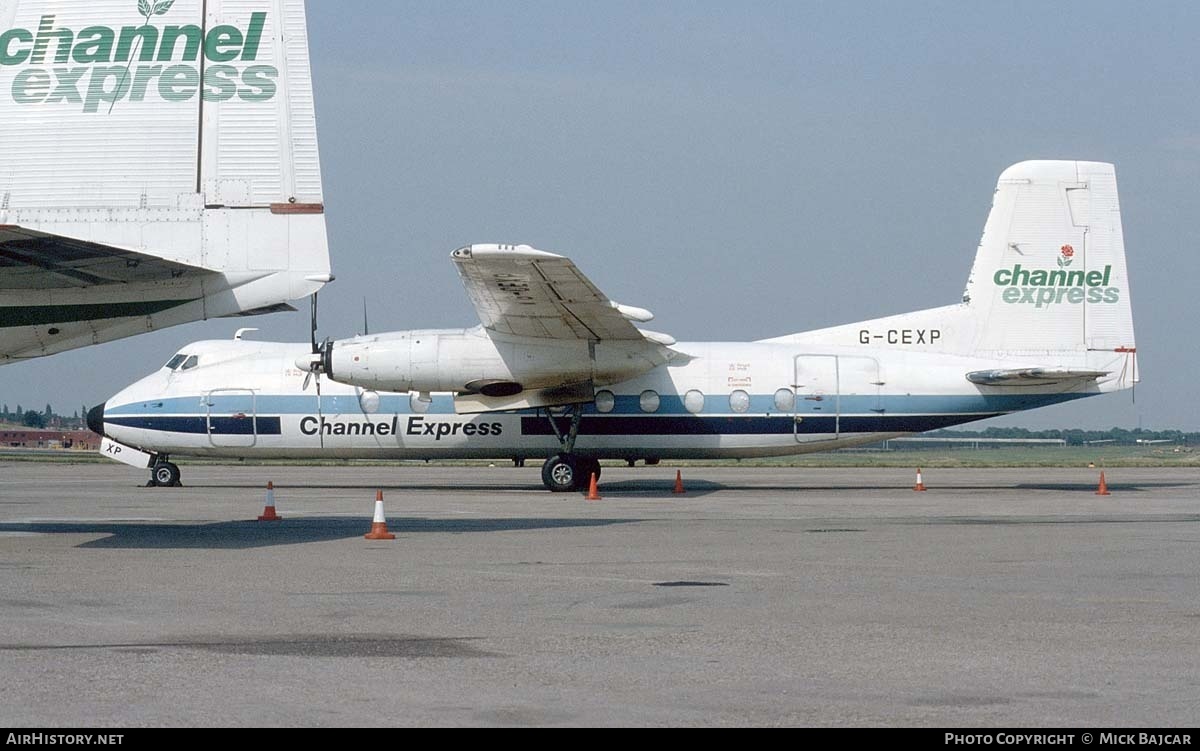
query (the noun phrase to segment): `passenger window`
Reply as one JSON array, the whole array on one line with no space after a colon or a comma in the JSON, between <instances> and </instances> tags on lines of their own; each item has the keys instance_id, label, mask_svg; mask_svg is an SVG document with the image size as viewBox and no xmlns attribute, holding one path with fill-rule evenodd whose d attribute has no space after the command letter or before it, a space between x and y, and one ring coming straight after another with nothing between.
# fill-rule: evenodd
<instances>
[{"instance_id":1,"label":"passenger window","mask_svg":"<svg viewBox=\"0 0 1200 751\"><path fill-rule=\"evenodd\" d=\"M747 392L743 390L735 390L730 395L729 399L730 407L734 412L743 413L749 409L750 403L750 398Z\"/></svg>"},{"instance_id":2,"label":"passenger window","mask_svg":"<svg viewBox=\"0 0 1200 751\"><path fill-rule=\"evenodd\" d=\"M184 361L180 367L180 370L188 370L193 368L198 365L198 357L194 355L187 357Z\"/></svg>"},{"instance_id":3,"label":"passenger window","mask_svg":"<svg viewBox=\"0 0 1200 751\"><path fill-rule=\"evenodd\" d=\"M639 400L639 406L643 412L652 413L658 411L660 404L660 398L657 392L650 390L646 390L641 393Z\"/></svg>"},{"instance_id":4,"label":"passenger window","mask_svg":"<svg viewBox=\"0 0 1200 751\"><path fill-rule=\"evenodd\" d=\"M174 371L186 358L186 354L180 353L173 356L164 367Z\"/></svg>"},{"instance_id":5,"label":"passenger window","mask_svg":"<svg viewBox=\"0 0 1200 751\"><path fill-rule=\"evenodd\" d=\"M595 407L598 413L609 413L614 409L615 403L615 396L611 391L605 390L601 390L595 394Z\"/></svg>"},{"instance_id":6,"label":"passenger window","mask_svg":"<svg viewBox=\"0 0 1200 751\"><path fill-rule=\"evenodd\" d=\"M684 396L683 401L684 406L687 411L694 414L701 412L704 406L704 396L702 392L693 389L688 391Z\"/></svg>"},{"instance_id":7,"label":"passenger window","mask_svg":"<svg viewBox=\"0 0 1200 751\"><path fill-rule=\"evenodd\" d=\"M794 410L795 399L793 391L789 388L780 388L775 393L774 398L774 402L776 409L782 412L790 412Z\"/></svg>"}]
</instances>

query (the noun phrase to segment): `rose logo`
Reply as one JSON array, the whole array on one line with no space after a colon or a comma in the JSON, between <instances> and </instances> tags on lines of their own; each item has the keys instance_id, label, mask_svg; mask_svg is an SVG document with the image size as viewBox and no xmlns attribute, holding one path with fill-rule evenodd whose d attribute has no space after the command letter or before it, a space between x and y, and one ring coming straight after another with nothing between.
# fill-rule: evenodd
<instances>
[{"instance_id":1,"label":"rose logo","mask_svg":"<svg viewBox=\"0 0 1200 751\"><path fill-rule=\"evenodd\" d=\"M1060 268L1067 268L1072 262L1075 251L1071 245L1067 244L1061 247L1060 250L1061 255L1056 259Z\"/></svg>"}]
</instances>

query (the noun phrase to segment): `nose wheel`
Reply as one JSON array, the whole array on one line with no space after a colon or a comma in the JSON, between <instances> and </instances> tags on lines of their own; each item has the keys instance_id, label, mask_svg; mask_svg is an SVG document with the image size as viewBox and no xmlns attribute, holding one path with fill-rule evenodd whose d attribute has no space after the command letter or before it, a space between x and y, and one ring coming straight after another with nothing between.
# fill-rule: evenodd
<instances>
[{"instance_id":1,"label":"nose wheel","mask_svg":"<svg viewBox=\"0 0 1200 751\"><path fill-rule=\"evenodd\" d=\"M181 486L180 477L181 473L179 467L173 463L159 460L151 469L151 479L147 486L168 487L176 487Z\"/></svg>"}]
</instances>

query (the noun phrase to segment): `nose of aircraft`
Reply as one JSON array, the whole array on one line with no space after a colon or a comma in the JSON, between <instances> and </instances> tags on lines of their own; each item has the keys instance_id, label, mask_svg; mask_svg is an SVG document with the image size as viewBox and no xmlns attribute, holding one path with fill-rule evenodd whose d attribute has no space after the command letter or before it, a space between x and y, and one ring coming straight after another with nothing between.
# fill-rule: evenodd
<instances>
[{"instance_id":1,"label":"nose of aircraft","mask_svg":"<svg viewBox=\"0 0 1200 751\"><path fill-rule=\"evenodd\" d=\"M104 435L104 428L103 419L106 403L101 403L88 410L86 417L86 423L89 429L93 432L100 435Z\"/></svg>"}]
</instances>

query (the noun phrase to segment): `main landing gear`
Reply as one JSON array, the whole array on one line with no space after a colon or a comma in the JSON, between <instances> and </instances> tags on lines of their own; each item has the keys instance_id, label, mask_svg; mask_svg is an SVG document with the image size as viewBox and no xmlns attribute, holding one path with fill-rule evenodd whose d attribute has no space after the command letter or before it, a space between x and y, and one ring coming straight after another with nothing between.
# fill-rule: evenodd
<instances>
[{"instance_id":1,"label":"main landing gear","mask_svg":"<svg viewBox=\"0 0 1200 751\"><path fill-rule=\"evenodd\" d=\"M584 489L588 484L590 475L594 474L599 478L601 468L598 459L576 455L573 451L582 415L583 407L580 403L572 407L571 424L565 437L560 431L552 413L547 413L553 430L563 450L546 460L542 467L541 474L542 480L547 489L553 492L569 492Z\"/></svg>"},{"instance_id":2,"label":"main landing gear","mask_svg":"<svg viewBox=\"0 0 1200 751\"><path fill-rule=\"evenodd\" d=\"M151 477L146 487L176 487L181 486L180 477L180 468L175 464L167 461L168 457L165 455L160 455L150 471Z\"/></svg>"}]
</instances>

